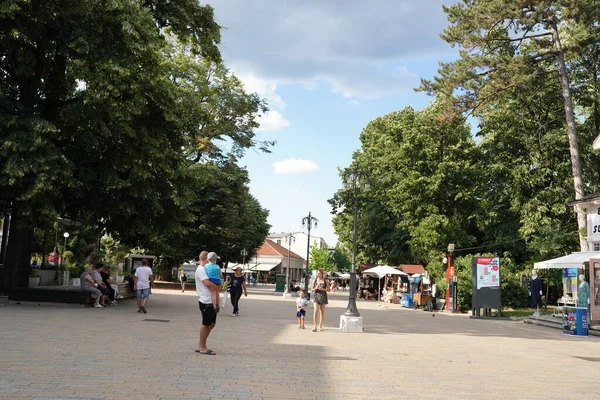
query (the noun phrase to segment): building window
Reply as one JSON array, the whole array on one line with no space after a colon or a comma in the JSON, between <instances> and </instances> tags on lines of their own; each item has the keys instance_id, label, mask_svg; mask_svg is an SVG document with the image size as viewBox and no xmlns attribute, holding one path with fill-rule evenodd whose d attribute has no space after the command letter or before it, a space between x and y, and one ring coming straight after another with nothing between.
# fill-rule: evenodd
<instances>
[{"instance_id":1,"label":"building window","mask_svg":"<svg viewBox=\"0 0 600 400\"><path fill-rule=\"evenodd\" d=\"M277 240L276 243L279 245L281 245L282 241L281 240Z\"/></svg>"},{"instance_id":2,"label":"building window","mask_svg":"<svg viewBox=\"0 0 600 400\"><path fill-rule=\"evenodd\" d=\"M593 250L596 251L600 251L600 242L597 242L593 243Z\"/></svg>"}]
</instances>

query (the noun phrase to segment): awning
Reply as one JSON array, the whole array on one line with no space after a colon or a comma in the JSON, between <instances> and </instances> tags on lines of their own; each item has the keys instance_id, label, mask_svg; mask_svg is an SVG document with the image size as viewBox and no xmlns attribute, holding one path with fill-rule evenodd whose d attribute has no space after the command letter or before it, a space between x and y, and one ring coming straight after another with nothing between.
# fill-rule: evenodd
<instances>
[{"instance_id":1,"label":"awning","mask_svg":"<svg viewBox=\"0 0 600 400\"><path fill-rule=\"evenodd\" d=\"M264 263L262 264L252 265L248 265L247 270L250 272L255 272L259 271L264 272L270 271L274 268L280 265L282 263L272 264L268 264Z\"/></svg>"},{"instance_id":2,"label":"awning","mask_svg":"<svg viewBox=\"0 0 600 400\"><path fill-rule=\"evenodd\" d=\"M534 263L534 269L571 268L581 268L583 263L589 261L590 258L596 258L600 259L600 252L575 252L569 255L568 255L545 261Z\"/></svg>"}]
</instances>

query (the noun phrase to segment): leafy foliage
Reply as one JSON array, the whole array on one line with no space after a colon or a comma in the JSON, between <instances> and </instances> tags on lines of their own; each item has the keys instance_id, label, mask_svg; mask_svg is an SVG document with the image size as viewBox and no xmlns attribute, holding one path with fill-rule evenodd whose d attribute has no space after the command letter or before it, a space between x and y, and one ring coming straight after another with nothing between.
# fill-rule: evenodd
<instances>
[{"instance_id":1,"label":"leafy foliage","mask_svg":"<svg viewBox=\"0 0 600 400\"><path fill-rule=\"evenodd\" d=\"M314 242L310 249L310 257L309 270L321 270L330 271L332 266L331 257L329 252L327 248L322 248L315 243Z\"/></svg>"},{"instance_id":2,"label":"leafy foliage","mask_svg":"<svg viewBox=\"0 0 600 400\"><path fill-rule=\"evenodd\" d=\"M205 190L206 175L217 169L225 181L231 180L242 187L247 181L231 167L247 148L257 146L266 151L271 144L254 141L257 116L267 110L264 100L245 92L240 81L224 67L219 51L220 28L213 18L213 9L191 0L170 0L90 2L81 0L41 1L7 0L0 5L0 139L0 209L10 208L13 222L6 257L8 287L25 285L34 227L49 228L57 216L69 218L98 233L106 231L126 246L150 245L156 250L169 250L171 238L183 236L197 219L195 198ZM263 226L253 230L263 232L267 213L239 189L239 204L253 211ZM200 212L225 215L224 198ZM170 256L178 259L188 252L175 249ZM234 241L240 236L228 235Z\"/></svg>"}]
</instances>

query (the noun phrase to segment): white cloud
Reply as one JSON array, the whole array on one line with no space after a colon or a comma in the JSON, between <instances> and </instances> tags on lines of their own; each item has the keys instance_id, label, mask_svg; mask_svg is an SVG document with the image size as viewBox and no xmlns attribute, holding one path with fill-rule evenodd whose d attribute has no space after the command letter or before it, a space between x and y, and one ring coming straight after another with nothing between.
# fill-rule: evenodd
<instances>
[{"instance_id":1,"label":"white cloud","mask_svg":"<svg viewBox=\"0 0 600 400\"><path fill-rule=\"evenodd\" d=\"M356 106L359 106L360 103L356 100L350 100L348 103L348 104Z\"/></svg>"},{"instance_id":2,"label":"white cloud","mask_svg":"<svg viewBox=\"0 0 600 400\"><path fill-rule=\"evenodd\" d=\"M325 85L340 96L360 99L371 99L408 94L419 82L417 74L403 67L411 59L436 56L444 52L455 53L439 36L448 23L441 6L449 0L372 0L366 8L364 1L324 2L320 0L305 0L301 2L283 2L276 0L233 2L222 0L212 0L217 22L224 27L221 51L229 64L243 66L239 72L251 72L251 78L241 78L255 91L268 99L272 106L280 107L285 104L276 90L285 84L299 84L308 90Z\"/></svg>"},{"instance_id":3,"label":"white cloud","mask_svg":"<svg viewBox=\"0 0 600 400\"><path fill-rule=\"evenodd\" d=\"M237 77L242 81L247 92L256 93L262 98L266 98L270 107L274 107L279 109L283 109L287 106L282 98L276 93L277 87L277 82L260 78L243 67L238 65L231 68Z\"/></svg>"},{"instance_id":4,"label":"white cloud","mask_svg":"<svg viewBox=\"0 0 600 400\"><path fill-rule=\"evenodd\" d=\"M320 169L318 165L313 161L300 159L291 158L281 161L273 162L273 166L276 174L303 174L316 172Z\"/></svg>"},{"instance_id":5,"label":"white cloud","mask_svg":"<svg viewBox=\"0 0 600 400\"><path fill-rule=\"evenodd\" d=\"M258 131L273 131L281 129L290 126L290 122L283 117L282 114L277 111L269 111L265 114L262 115L257 119L260 124Z\"/></svg>"}]
</instances>

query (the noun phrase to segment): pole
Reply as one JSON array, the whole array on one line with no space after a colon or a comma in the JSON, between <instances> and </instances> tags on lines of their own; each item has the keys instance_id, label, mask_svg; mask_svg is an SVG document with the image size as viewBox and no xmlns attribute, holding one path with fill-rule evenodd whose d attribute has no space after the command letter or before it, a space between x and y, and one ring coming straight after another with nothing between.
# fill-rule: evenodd
<instances>
[{"instance_id":1,"label":"pole","mask_svg":"<svg viewBox=\"0 0 600 400\"><path fill-rule=\"evenodd\" d=\"M286 292L288 291L288 287L290 283L290 253L292 245L292 237L290 236L288 236L289 241L288 244L288 265L287 270L285 273L285 282Z\"/></svg>"},{"instance_id":2,"label":"pole","mask_svg":"<svg viewBox=\"0 0 600 400\"><path fill-rule=\"evenodd\" d=\"M290 295L289 287L290 281L290 275L289 277L290 270L291 254L290 256L291 248L291 242L296 238L291 234L293 233L288 233L286 239L288 243L288 252L286 274L286 283L283 295L284 298Z\"/></svg>"},{"instance_id":3,"label":"pole","mask_svg":"<svg viewBox=\"0 0 600 400\"><path fill-rule=\"evenodd\" d=\"M446 284L447 282L446 291L446 297L445 308L446 310L450 310L450 305L449 301L450 293L450 279L452 275L451 273L452 263L452 253L448 251L448 262L446 272Z\"/></svg>"},{"instance_id":4,"label":"pole","mask_svg":"<svg viewBox=\"0 0 600 400\"><path fill-rule=\"evenodd\" d=\"M353 181L354 198L353 211L353 235L352 258L352 267L350 281L350 289L348 305L344 315L350 317L359 317L360 315L357 308L356 301L356 266L357 244L357 223L358 201L357 182L358 176L354 176Z\"/></svg>"},{"instance_id":5,"label":"pole","mask_svg":"<svg viewBox=\"0 0 600 400\"><path fill-rule=\"evenodd\" d=\"M2 232L2 240L0 246L0 264L4 264L4 257L6 253L6 247L8 239L9 234L10 214L6 213L5 212L4 217Z\"/></svg>"},{"instance_id":6,"label":"pole","mask_svg":"<svg viewBox=\"0 0 600 400\"><path fill-rule=\"evenodd\" d=\"M306 264L305 277L305 293L308 300L310 300L310 293L308 289L308 275L309 267L310 245L310 241L311 219L311 212L309 212L308 221L308 231L307 252Z\"/></svg>"},{"instance_id":7,"label":"pole","mask_svg":"<svg viewBox=\"0 0 600 400\"><path fill-rule=\"evenodd\" d=\"M302 226L308 228L307 256L306 259L306 268L304 272L305 280L305 291L307 299L310 300L310 294L308 290L308 274L309 268L310 246L310 233L313 222L317 227L318 220L310 214L312 213L310 211L308 216L302 219Z\"/></svg>"}]
</instances>

